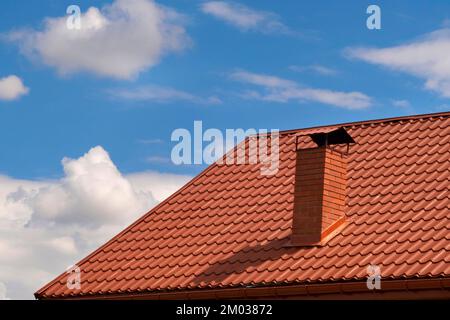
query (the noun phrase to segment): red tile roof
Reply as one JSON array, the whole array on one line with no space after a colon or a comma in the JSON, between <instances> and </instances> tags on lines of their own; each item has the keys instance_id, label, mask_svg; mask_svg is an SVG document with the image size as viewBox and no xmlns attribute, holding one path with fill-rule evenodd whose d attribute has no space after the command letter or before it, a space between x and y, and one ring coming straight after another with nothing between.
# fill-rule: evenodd
<instances>
[{"instance_id":1,"label":"red tile roof","mask_svg":"<svg viewBox=\"0 0 450 320\"><path fill-rule=\"evenodd\" d=\"M303 147L313 147L310 137L302 135L312 129L284 131L280 135L280 169L275 176L260 175L260 165L212 165L181 189L78 264L82 272L82 285L80 290L69 290L66 286L66 274L61 275L36 293L39 298L91 295L153 292L177 290L314 283L367 279L367 265L376 264L380 266L383 279L432 278L450 276L450 113L434 114L352 123L343 125L357 143L350 148L348 159L347 226L322 247L302 248L284 246L290 234L293 215L293 202L296 134Z\"/></svg>"}]
</instances>

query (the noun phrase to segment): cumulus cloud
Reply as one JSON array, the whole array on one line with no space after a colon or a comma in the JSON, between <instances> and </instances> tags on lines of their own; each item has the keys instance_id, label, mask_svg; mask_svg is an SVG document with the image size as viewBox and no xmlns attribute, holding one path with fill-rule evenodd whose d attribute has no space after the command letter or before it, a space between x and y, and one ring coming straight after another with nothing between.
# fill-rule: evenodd
<instances>
[{"instance_id":1,"label":"cumulus cloud","mask_svg":"<svg viewBox=\"0 0 450 320\"><path fill-rule=\"evenodd\" d=\"M235 2L215 1L210 1L202 4L201 9L203 13L208 14L238 28L243 31L256 31L264 33L276 33L289 34L293 32L285 25L281 22L279 16L271 12L262 11L256 10Z\"/></svg>"},{"instance_id":2,"label":"cumulus cloud","mask_svg":"<svg viewBox=\"0 0 450 320\"><path fill-rule=\"evenodd\" d=\"M391 69L409 74L425 80L424 88L428 90L434 91L445 97L450 97L450 54L450 28L445 28L433 32L408 43L396 46L384 48L349 48L345 51L351 57L370 63L387 67Z\"/></svg>"},{"instance_id":3,"label":"cumulus cloud","mask_svg":"<svg viewBox=\"0 0 450 320\"><path fill-rule=\"evenodd\" d=\"M325 89L303 87L293 81L270 75L252 73L245 71L237 71L230 75L231 79L242 82L258 86L262 89L258 91L252 90L245 91L241 96L248 99L253 99L265 101L284 103L291 101L296 101L300 102L309 101L317 102L352 110L357 109L364 109L372 105L372 99L368 96L360 92L344 92Z\"/></svg>"},{"instance_id":4,"label":"cumulus cloud","mask_svg":"<svg viewBox=\"0 0 450 320\"><path fill-rule=\"evenodd\" d=\"M180 188L180 186L188 182L191 178L190 176L174 174L162 173L157 172L153 171L146 171L142 172L130 174L126 176L127 180L130 182L136 192L146 192L150 191L156 201L160 202L164 200L169 195L173 193Z\"/></svg>"},{"instance_id":5,"label":"cumulus cloud","mask_svg":"<svg viewBox=\"0 0 450 320\"><path fill-rule=\"evenodd\" d=\"M61 179L41 181L20 180L0 175L0 266L0 281L8 286L8 296L12 298L32 298L32 293L55 276L96 248L175 191L188 181L191 177L179 175L159 173L150 171L125 175L121 174L104 149L99 146L94 148L78 159L65 158L62 162L65 174Z\"/></svg>"},{"instance_id":6,"label":"cumulus cloud","mask_svg":"<svg viewBox=\"0 0 450 320\"><path fill-rule=\"evenodd\" d=\"M146 101L158 103L187 102L197 104L214 105L223 103L217 96L202 97L185 91L178 90L173 88L154 85L147 85L129 89L119 89L109 90L108 93L113 97L126 100L135 101Z\"/></svg>"},{"instance_id":7,"label":"cumulus cloud","mask_svg":"<svg viewBox=\"0 0 450 320\"><path fill-rule=\"evenodd\" d=\"M73 223L95 227L104 224L116 224L131 219L138 212L142 213L151 206L153 200L151 195L144 192L135 192L128 180L120 173L105 150L100 147L95 147L78 159L65 158L62 160L65 176L59 181L22 196L27 198L25 202L33 209L31 223L43 223L62 224Z\"/></svg>"},{"instance_id":8,"label":"cumulus cloud","mask_svg":"<svg viewBox=\"0 0 450 320\"><path fill-rule=\"evenodd\" d=\"M10 75L0 79L0 100L4 100L9 101L17 99L22 96L27 94L30 90L24 84L21 78L20 78L15 75Z\"/></svg>"},{"instance_id":9,"label":"cumulus cloud","mask_svg":"<svg viewBox=\"0 0 450 320\"><path fill-rule=\"evenodd\" d=\"M6 300L8 299L6 295L7 291L6 285L4 283L0 282L0 300Z\"/></svg>"},{"instance_id":10,"label":"cumulus cloud","mask_svg":"<svg viewBox=\"0 0 450 320\"><path fill-rule=\"evenodd\" d=\"M141 72L157 64L163 55L169 52L182 50L191 43L184 26L186 18L172 9L157 4L151 0L118 0L101 8L91 7L81 16L81 29L68 29L67 24L68 17L48 18L44 20L44 26L42 30L24 30L12 31L5 36L8 40L18 43L22 52L29 57L41 61L45 64L56 68L60 74L68 74L80 71L87 71L98 75L122 79L127 79L135 77Z\"/></svg>"}]
</instances>

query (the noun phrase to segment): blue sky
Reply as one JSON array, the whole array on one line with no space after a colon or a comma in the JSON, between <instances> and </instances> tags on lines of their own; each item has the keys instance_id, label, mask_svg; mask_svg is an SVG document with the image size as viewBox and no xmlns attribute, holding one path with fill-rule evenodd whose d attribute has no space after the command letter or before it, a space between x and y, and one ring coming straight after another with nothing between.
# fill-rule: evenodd
<instances>
[{"instance_id":1,"label":"blue sky","mask_svg":"<svg viewBox=\"0 0 450 320\"><path fill-rule=\"evenodd\" d=\"M33 1L3 0L0 7L0 252L10 252L9 268L0 271L0 297L30 298L32 292L66 266L96 247L151 206L163 199L203 169L205 165L173 165L170 161L170 152L175 143L170 141L171 134L177 127L192 130L195 119L203 121L204 128L289 129L369 119L445 111L450 110L450 3L446 1L285 1L168 1L155 3L149 0L115 1ZM81 8L81 31L65 29L66 7L74 4ZM366 27L367 7L375 3L381 8L381 30L370 30ZM118 202L114 208L103 206L105 194L117 196ZM80 215L78 208L84 208L86 215ZM31 262L32 266L27 269L20 267ZM30 241L36 246L27 251ZM10 230L16 230L13 241Z\"/></svg>"},{"instance_id":2,"label":"blue sky","mask_svg":"<svg viewBox=\"0 0 450 320\"><path fill-rule=\"evenodd\" d=\"M347 58L343 52L346 47L359 46L384 47L398 45L440 28L449 15L450 6L447 1L422 2L392 1L378 2L382 11L382 30L370 30L366 28L366 8L371 2L359 1L283 2L263 1L242 3L255 10L275 13L284 25L297 34L290 35L274 32L269 34L252 30L243 31L199 10L202 2L186 1L169 1L164 4L186 15L185 29L193 44L180 52L164 55L158 64L142 72L133 80L119 80L83 71L64 76L58 75L56 69L21 55L17 45L6 42L0 43L1 75L17 74L30 90L29 94L13 102L0 102L0 137L3 151L0 156L0 173L20 178L38 178L59 177L62 173L58 162L65 156L78 156L93 146L101 145L108 150L121 171L130 172L151 169L174 172L196 173L200 169L195 167L178 167L163 162L162 158L169 156L171 148L170 133L177 127L192 128L193 120L203 120L205 127L223 128L271 128L288 129L323 124L437 111L447 100L434 93L424 90L420 79ZM373 105L363 110L348 110L311 101L276 103L241 98L238 94L244 84L230 80L228 75L236 69L289 79L307 86L342 91L359 91L373 98ZM2 1L0 31L5 32L24 27L40 30L44 18L64 16L66 8L74 1L48 1L30 2ZM179 100L163 103L152 101L126 101L109 96L108 91L120 88L132 88L150 84L172 88L203 97L215 96L222 100L221 104L211 105ZM83 13L91 6L101 7L109 1L77 1ZM323 75L307 67L318 65L335 70L337 74ZM408 100L410 107L394 106L391 100ZM162 143L145 144L138 141L160 139ZM302 72L291 71L290 66L306 67Z\"/></svg>"}]
</instances>

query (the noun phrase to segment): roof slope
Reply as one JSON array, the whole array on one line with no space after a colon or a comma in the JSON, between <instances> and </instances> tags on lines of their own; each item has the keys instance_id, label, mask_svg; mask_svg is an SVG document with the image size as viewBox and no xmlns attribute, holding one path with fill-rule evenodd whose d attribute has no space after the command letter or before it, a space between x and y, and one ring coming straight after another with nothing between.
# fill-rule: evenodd
<instances>
[{"instance_id":1,"label":"roof slope","mask_svg":"<svg viewBox=\"0 0 450 320\"><path fill-rule=\"evenodd\" d=\"M436 114L345 124L345 128L357 143L351 147L348 162L347 216L349 224L323 247L303 248L291 248L284 246L291 231L293 204L296 135L303 130L282 131L280 138L280 170L275 176L262 176L258 165L213 165L171 197L78 264L82 271L82 288L75 292L66 288L66 275L62 275L36 293L41 298L62 297L73 294L86 295L133 293L166 290L229 287L255 285L272 285L366 279L369 263L380 265L383 279L395 279L450 276L450 113ZM310 138L302 135L300 142L305 148L311 144Z\"/></svg>"}]
</instances>

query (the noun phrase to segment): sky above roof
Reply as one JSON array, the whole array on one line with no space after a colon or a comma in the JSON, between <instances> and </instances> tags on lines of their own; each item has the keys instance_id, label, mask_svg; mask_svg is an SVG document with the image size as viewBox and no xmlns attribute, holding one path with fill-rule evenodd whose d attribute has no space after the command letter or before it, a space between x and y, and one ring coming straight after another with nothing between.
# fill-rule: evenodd
<instances>
[{"instance_id":1,"label":"sky above roof","mask_svg":"<svg viewBox=\"0 0 450 320\"><path fill-rule=\"evenodd\" d=\"M8 268L0 269L0 296L30 298L32 291L66 266L105 240L202 170L206 165L174 165L170 160L172 132L179 127L192 130L194 121L200 119L207 128L250 128L287 129L412 114L446 111L450 109L450 3L446 1L376 1L381 10L381 30L369 30L366 26L368 1L285 1L281 2L177 1L153 2L149 0L79 1L5 1L0 3L0 138L2 149L0 156L0 252L9 253ZM67 28L67 7L77 4L81 10L81 30ZM113 195L117 202L111 208L103 204ZM49 266L49 256L60 261ZM85 215L80 217L76 208L84 208ZM18 273L18 266L32 264ZM15 241L7 230L15 230ZM24 248L31 241L34 247Z\"/></svg>"}]
</instances>

